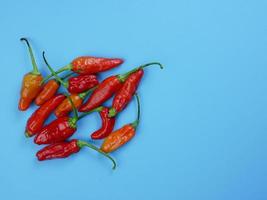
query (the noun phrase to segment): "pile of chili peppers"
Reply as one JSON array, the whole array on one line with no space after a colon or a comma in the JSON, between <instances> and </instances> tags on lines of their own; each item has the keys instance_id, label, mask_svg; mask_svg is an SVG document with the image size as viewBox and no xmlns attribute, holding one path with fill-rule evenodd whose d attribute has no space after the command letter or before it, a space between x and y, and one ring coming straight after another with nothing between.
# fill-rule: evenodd
<instances>
[{"instance_id":1,"label":"pile of chili peppers","mask_svg":"<svg viewBox=\"0 0 267 200\"><path fill-rule=\"evenodd\" d=\"M140 120L140 101L137 92L138 86L144 74L144 69L149 66L153 65L157 65L163 68L161 64L157 62L153 62L141 65L125 73L110 76L99 82L97 75L100 73L117 67L123 63L123 59L117 58L105 58L89 56L84 56L76 58L68 64L56 71L50 66L43 51L43 58L46 65L50 72L50 75L44 77L40 72L36 63L31 46L26 38L20 38L27 46L31 60L33 70L24 75L21 90L18 108L22 111L27 110L31 104L35 103L38 107L32 114L28 120L26 125L25 132L26 137L34 137L34 143L38 145L48 145L37 152L36 156L40 161L58 158L65 158L80 151L84 147L88 147L96 151L112 161L114 170L116 167L116 162L109 154L122 146L134 137ZM98 112L102 122L102 126L90 135L91 140L103 140L101 147L97 147L89 142L76 139L69 139L76 131L78 126L77 121L94 112ZM137 101L137 118L134 122L127 124L116 130L113 130L115 125L117 115L125 109L128 104L133 98L134 95ZM113 97L112 105L109 107L103 106L103 103ZM48 123L48 118L53 114L57 117L52 121ZM65 89L63 93L58 92L61 86Z\"/></svg>"}]
</instances>

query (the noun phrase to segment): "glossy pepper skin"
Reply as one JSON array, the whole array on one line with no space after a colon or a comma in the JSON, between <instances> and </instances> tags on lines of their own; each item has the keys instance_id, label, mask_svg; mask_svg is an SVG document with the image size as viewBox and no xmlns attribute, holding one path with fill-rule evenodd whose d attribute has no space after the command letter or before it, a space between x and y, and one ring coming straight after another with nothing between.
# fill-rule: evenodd
<instances>
[{"instance_id":1,"label":"glossy pepper skin","mask_svg":"<svg viewBox=\"0 0 267 200\"><path fill-rule=\"evenodd\" d=\"M115 118L113 117L109 117L108 115L108 111L109 109L105 107L103 107L103 109L99 112L102 122L102 127L98 130L94 132L91 134L91 138L96 140L98 139L102 139L108 136L113 130L115 122Z\"/></svg>"},{"instance_id":2,"label":"glossy pepper skin","mask_svg":"<svg viewBox=\"0 0 267 200\"><path fill-rule=\"evenodd\" d=\"M138 113L137 118L133 123L125 125L121 128L113 132L107 137L105 139L100 149L104 152L109 153L114 151L132 139L135 135L136 129L139 123L140 115L140 103L138 95L136 93L135 97L136 96L138 107Z\"/></svg>"},{"instance_id":3,"label":"glossy pepper skin","mask_svg":"<svg viewBox=\"0 0 267 200\"><path fill-rule=\"evenodd\" d=\"M123 60L119 58L106 58L87 56L83 56L75 59L69 64L61 68L57 71L54 73L58 73L57 74L67 70L71 70L76 73L81 74L94 74L112 69L118 66L123 63ZM53 76L52 74L48 76L48 78Z\"/></svg>"},{"instance_id":4,"label":"glossy pepper skin","mask_svg":"<svg viewBox=\"0 0 267 200\"><path fill-rule=\"evenodd\" d=\"M101 105L108 99L113 96L114 93L118 91L121 87L122 86L122 82L120 80L117 76L111 76L107 78L104 81L99 84L90 97L86 103L82 105L79 109L80 112L87 112Z\"/></svg>"},{"instance_id":5,"label":"glossy pepper skin","mask_svg":"<svg viewBox=\"0 0 267 200\"><path fill-rule=\"evenodd\" d=\"M142 78L144 73L143 69L139 69L128 77L122 87L115 95L113 100L112 107L109 111L109 116L111 117L115 116L118 112L120 112L125 108L132 98L132 97L135 93Z\"/></svg>"},{"instance_id":6,"label":"glossy pepper skin","mask_svg":"<svg viewBox=\"0 0 267 200\"><path fill-rule=\"evenodd\" d=\"M72 106L68 98L65 98L58 106L55 110L54 114L55 114L57 118L64 117L62 116L67 116L68 114L68 113L72 111ZM73 102L74 106L77 108L78 108L82 105L83 99L79 94L71 94L70 97Z\"/></svg>"},{"instance_id":7,"label":"glossy pepper skin","mask_svg":"<svg viewBox=\"0 0 267 200\"><path fill-rule=\"evenodd\" d=\"M71 64L71 70L77 73L82 74L93 74L109 70L116 67L124 62L122 61L124 60L117 58L103 58L88 56L81 56L83 57L79 57L73 60Z\"/></svg>"},{"instance_id":8,"label":"glossy pepper skin","mask_svg":"<svg viewBox=\"0 0 267 200\"><path fill-rule=\"evenodd\" d=\"M76 126L76 119L68 117L62 117L53 121L49 124L42 128L42 130L38 133L34 139L34 142L39 145L44 144L51 144L63 141L65 140L74 134L77 129Z\"/></svg>"},{"instance_id":9,"label":"glossy pepper skin","mask_svg":"<svg viewBox=\"0 0 267 200\"><path fill-rule=\"evenodd\" d=\"M72 106L70 101L67 98L56 108L55 113L56 116L59 117L67 116L72 110ZM94 91L95 87L94 87L85 92L77 94L71 94L70 97L74 104L75 108L79 108L81 106L84 99L89 94L93 91Z\"/></svg>"},{"instance_id":10,"label":"glossy pepper skin","mask_svg":"<svg viewBox=\"0 0 267 200\"><path fill-rule=\"evenodd\" d=\"M58 90L60 86L60 85L56 80L52 79L50 80L42 86L42 88L40 92L36 98L35 100L35 104L39 106L43 104L54 96Z\"/></svg>"},{"instance_id":11,"label":"glossy pepper skin","mask_svg":"<svg viewBox=\"0 0 267 200\"><path fill-rule=\"evenodd\" d=\"M69 141L52 144L45 147L36 153L36 155L39 161L49 160L54 159L61 158L65 158L80 151L80 149L84 147L88 147L94 150L111 160L113 164L113 169L117 168L116 167L116 163L114 159L110 156L99 149L93 145L89 143L80 140L74 139Z\"/></svg>"},{"instance_id":12,"label":"glossy pepper skin","mask_svg":"<svg viewBox=\"0 0 267 200\"><path fill-rule=\"evenodd\" d=\"M130 124L126 124L128 125L125 125L121 128L111 133L104 141L101 147L101 150L107 153L113 152L114 151L132 139L135 135L135 128Z\"/></svg>"},{"instance_id":13,"label":"glossy pepper skin","mask_svg":"<svg viewBox=\"0 0 267 200\"><path fill-rule=\"evenodd\" d=\"M98 85L98 81L96 75L93 75L89 74L87 75L77 75L79 76L69 78L68 83L68 91L71 93L81 93L90 89Z\"/></svg>"},{"instance_id":14,"label":"glossy pepper skin","mask_svg":"<svg viewBox=\"0 0 267 200\"><path fill-rule=\"evenodd\" d=\"M48 160L58 158L65 158L71 155L80 151L80 147L77 145L77 141L79 141L75 139L68 142L62 142L49 145L38 151L36 155L39 161Z\"/></svg>"},{"instance_id":15,"label":"glossy pepper skin","mask_svg":"<svg viewBox=\"0 0 267 200\"><path fill-rule=\"evenodd\" d=\"M42 128L45 121L54 110L65 98L65 96L61 94L59 95L57 95L45 103L36 110L31 116L28 120L27 123L25 132L26 136L30 137L34 135L39 132Z\"/></svg>"},{"instance_id":16,"label":"glossy pepper skin","mask_svg":"<svg viewBox=\"0 0 267 200\"><path fill-rule=\"evenodd\" d=\"M27 39L25 38L21 38L21 41L25 41L27 45L30 56L32 62L33 70L25 75L23 79L21 88L19 104L18 106L19 110L23 111L27 110L32 102L38 94L41 88L43 78L39 71L30 45Z\"/></svg>"}]
</instances>

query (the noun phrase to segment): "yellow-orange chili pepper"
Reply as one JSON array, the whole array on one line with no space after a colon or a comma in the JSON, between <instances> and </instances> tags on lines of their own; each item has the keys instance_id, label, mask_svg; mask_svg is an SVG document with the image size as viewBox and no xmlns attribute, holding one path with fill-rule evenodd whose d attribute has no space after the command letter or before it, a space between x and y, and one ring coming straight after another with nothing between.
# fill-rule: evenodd
<instances>
[{"instance_id":1,"label":"yellow-orange chili pepper","mask_svg":"<svg viewBox=\"0 0 267 200\"><path fill-rule=\"evenodd\" d=\"M137 119L132 123L124 125L123 127L113 132L107 137L105 139L101 147L101 150L106 153L109 153L114 151L129 141L135 136L136 130L137 127L139 123L140 113L140 103L139 98L137 94L135 94L137 100L138 108L138 112Z\"/></svg>"},{"instance_id":2,"label":"yellow-orange chili pepper","mask_svg":"<svg viewBox=\"0 0 267 200\"><path fill-rule=\"evenodd\" d=\"M43 78L39 71L30 45L27 39L25 38L21 38L21 41L25 41L28 47L29 52L33 68L33 70L25 75L24 76L22 83L21 91L20 94L20 98L18 108L22 111L27 110L32 102L38 94L41 88Z\"/></svg>"}]
</instances>

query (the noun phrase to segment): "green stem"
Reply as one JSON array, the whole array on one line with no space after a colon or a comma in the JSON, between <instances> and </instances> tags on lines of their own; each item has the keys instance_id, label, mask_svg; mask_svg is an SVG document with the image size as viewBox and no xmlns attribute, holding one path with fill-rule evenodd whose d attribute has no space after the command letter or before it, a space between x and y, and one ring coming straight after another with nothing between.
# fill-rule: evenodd
<instances>
[{"instance_id":1,"label":"green stem","mask_svg":"<svg viewBox=\"0 0 267 200\"><path fill-rule=\"evenodd\" d=\"M43 50L43 58L46 64L52 75L53 76L54 76L57 81L64 87L67 89L68 87L68 83L62 80L52 68L47 61L45 57L45 53Z\"/></svg>"},{"instance_id":2,"label":"green stem","mask_svg":"<svg viewBox=\"0 0 267 200\"><path fill-rule=\"evenodd\" d=\"M135 68L123 74L117 75L118 79L122 82L126 82L125 81L128 77L128 76L137 71L140 69L143 69L149 66L154 65L159 65L161 69L163 69L163 65L161 63L157 62L150 62L152 63L148 63Z\"/></svg>"},{"instance_id":3,"label":"green stem","mask_svg":"<svg viewBox=\"0 0 267 200\"><path fill-rule=\"evenodd\" d=\"M113 168L111 169L115 170L116 168L116 163L114 159L109 155L101 150L95 146L91 144L84 141L79 140L78 139L77 144L80 148L83 148L85 146L90 148L96 151L106 157L111 160L113 164Z\"/></svg>"},{"instance_id":4,"label":"green stem","mask_svg":"<svg viewBox=\"0 0 267 200\"><path fill-rule=\"evenodd\" d=\"M78 94L80 98L84 99L87 95L94 91L97 87L97 86L94 87L82 93Z\"/></svg>"},{"instance_id":5,"label":"green stem","mask_svg":"<svg viewBox=\"0 0 267 200\"><path fill-rule=\"evenodd\" d=\"M76 73L73 72L71 72L67 74L60 79L64 79L63 80L73 75L74 74ZM43 84L50 78L52 77L46 77L42 80L42 84ZM52 75L53 77L53 74ZM50 75L49 74L49 76L50 76Z\"/></svg>"},{"instance_id":6,"label":"green stem","mask_svg":"<svg viewBox=\"0 0 267 200\"><path fill-rule=\"evenodd\" d=\"M137 118L132 124L132 126L136 129L139 123L140 119L140 100L138 95L136 92L135 96L137 101L138 109Z\"/></svg>"},{"instance_id":7,"label":"green stem","mask_svg":"<svg viewBox=\"0 0 267 200\"><path fill-rule=\"evenodd\" d=\"M22 38L19 40L24 41L25 41L27 45L31 60L33 68L32 72L30 73L37 75L41 74L40 73L37 66L33 53L32 49L27 39L26 38Z\"/></svg>"},{"instance_id":8,"label":"green stem","mask_svg":"<svg viewBox=\"0 0 267 200\"><path fill-rule=\"evenodd\" d=\"M58 74L65 71L70 70L71 70L72 66L73 65L69 64L65 66L56 71L55 73ZM49 75L44 78L44 82L51 78L53 75L54 74L51 74Z\"/></svg>"},{"instance_id":9,"label":"green stem","mask_svg":"<svg viewBox=\"0 0 267 200\"><path fill-rule=\"evenodd\" d=\"M71 104L72 108L74 112L74 120L75 118L77 122L79 118L78 116L78 112L72 100L68 94L65 94L65 95L68 99Z\"/></svg>"},{"instance_id":10,"label":"green stem","mask_svg":"<svg viewBox=\"0 0 267 200\"><path fill-rule=\"evenodd\" d=\"M78 117L78 121L79 120L88 115L94 112L98 112L102 111L103 107L104 106L100 106L88 112L85 112Z\"/></svg>"}]
</instances>

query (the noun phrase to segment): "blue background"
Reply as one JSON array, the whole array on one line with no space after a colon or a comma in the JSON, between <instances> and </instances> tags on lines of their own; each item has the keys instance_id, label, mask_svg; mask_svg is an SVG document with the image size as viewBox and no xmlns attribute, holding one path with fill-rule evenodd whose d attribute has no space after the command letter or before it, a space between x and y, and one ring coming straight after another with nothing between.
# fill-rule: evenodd
<instances>
[{"instance_id":1,"label":"blue background","mask_svg":"<svg viewBox=\"0 0 267 200\"><path fill-rule=\"evenodd\" d=\"M150 199L189 200L197 199L213 200L226 199L241 200L249 199L260 200L267 199L267 149L266 145L267 113L267 55L267 1L224 0L220 1L204 0L170 0L124 1L120 0L86 1L27 1L2 0L0 10L1 38L0 36L1 95L0 106L1 110L0 181L0 199L100 199L123 200ZM135 138L123 148L112 154L118 162L117 171L112 171L110 162L93 151L86 149L68 159L43 162L38 162L35 157L35 152L40 148L33 144L31 139L26 139L23 134L26 121L35 107L20 113L17 108L22 75L31 70L31 64L24 44L18 40L22 35L29 38L35 53L38 64L44 74L49 74L41 58L41 52L45 49L50 64L57 68L68 63L74 58L81 55L88 55L125 58L125 64L107 73L101 74L101 80L108 75L126 71L138 65L152 61L161 61L165 66L164 70L154 67L145 70L145 75L139 88L142 106L141 122ZM95 114L86 118L78 124L79 130L74 137L82 139L88 139L89 134L100 126L99 116ZM134 100L118 118L116 128L134 120L136 113L136 104Z\"/></svg>"}]
</instances>

